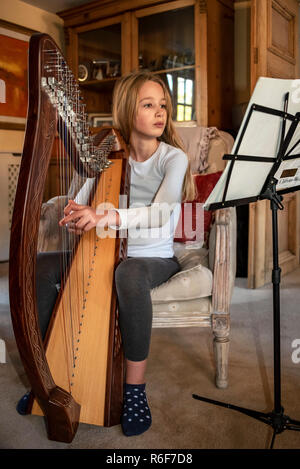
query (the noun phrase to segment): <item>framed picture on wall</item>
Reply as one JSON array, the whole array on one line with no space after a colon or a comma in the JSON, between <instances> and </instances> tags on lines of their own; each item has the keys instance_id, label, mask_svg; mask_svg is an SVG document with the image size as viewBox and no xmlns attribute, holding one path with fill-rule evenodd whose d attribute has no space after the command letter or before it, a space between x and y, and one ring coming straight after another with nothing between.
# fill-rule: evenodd
<instances>
[{"instance_id":1,"label":"framed picture on wall","mask_svg":"<svg viewBox=\"0 0 300 469\"><path fill-rule=\"evenodd\" d=\"M91 113L93 114L89 114L89 125L92 127L100 127L104 125L107 125L112 126L113 124L113 119L111 114L104 114L98 113L100 114L95 114Z\"/></svg>"},{"instance_id":2,"label":"framed picture on wall","mask_svg":"<svg viewBox=\"0 0 300 469\"><path fill-rule=\"evenodd\" d=\"M16 30L3 26L1 21L0 26L0 122L0 128L13 129L24 129L26 121L28 97L28 79L27 75L28 71L28 55L29 41L32 31L23 29L16 28Z\"/></svg>"}]
</instances>

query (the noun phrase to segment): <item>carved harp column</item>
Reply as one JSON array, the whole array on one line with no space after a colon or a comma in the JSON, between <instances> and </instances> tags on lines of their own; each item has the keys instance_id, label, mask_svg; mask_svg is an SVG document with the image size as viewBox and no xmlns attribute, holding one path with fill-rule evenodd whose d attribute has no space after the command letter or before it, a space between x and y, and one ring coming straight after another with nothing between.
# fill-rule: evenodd
<instances>
[{"instance_id":1,"label":"carved harp column","mask_svg":"<svg viewBox=\"0 0 300 469\"><path fill-rule=\"evenodd\" d=\"M45 415L49 439L66 442L72 441L80 421L107 426L119 423L122 403L123 367L123 357L117 321L117 303L113 280L115 267L126 254L126 239L100 238L93 232L88 232L76 239L72 252L72 262L63 281L44 343L40 332L36 296L36 261L41 209L48 166L55 137L62 142L63 156L70 158L72 170L82 177L86 177L93 187L89 200L90 204L95 206L100 203L118 203L119 195L128 193L129 182L128 157L126 145L116 130L108 128L91 138L78 86L61 53L52 39L46 35L37 34L31 37L29 52L29 105L23 155L16 195L12 224L10 254L9 279L11 314L17 346L35 398L32 411ZM76 366L73 360L70 371L63 356L71 342L76 344ZM75 294L72 309L64 299L66 291L70 297L73 286ZM82 286L74 285L79 273L84 280ZM76 325L75 332L68 329L68 324ZM100 387L102 394L97 394Z\"/></svg>"}]
</instances>

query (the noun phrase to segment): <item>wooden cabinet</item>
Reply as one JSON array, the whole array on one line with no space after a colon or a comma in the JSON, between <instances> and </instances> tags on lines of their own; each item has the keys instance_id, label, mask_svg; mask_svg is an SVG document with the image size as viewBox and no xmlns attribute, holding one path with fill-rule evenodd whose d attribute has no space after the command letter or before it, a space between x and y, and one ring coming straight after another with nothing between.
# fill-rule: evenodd
<instances>
[{"instance_id":1,"label":"wooden cabinet","mask_svg":"<svg viewBox=\"0 0 300 469\"><path fill-rule=\"evenodd\" d=\"M145 68L159 74L168 85L172 96L174 112L173 119L177 121L187 121L196 120L195 65L195 33L194 20L195 16L194 5L190 2L173 2L173 8L168 4L138 10L133 13L132 20L132 65L134 70ZM178 4L181 8L174 8Z\"/></svg>"},{"instance_id":2,"label":"wooden cabinet","mask_svg":"<svg viewBox=\"0 0 300 469\"><path fill-rule=\"evenodd\" d=\"M112 94L115 83L119 76L134 70L146 68L161 75L168 85L172 95L174 110L173 119L179 121L195 121L200 125L216 126L224 130L231 130L231 122L233 91L234 21L233 0L184 0L166 1L144 0L103 0L67 10L59 13L65 24L66 49L67 59L69 64L80 81L82 92L92 121L104 119L111 113Z\"/></svg>"}]
</instances>

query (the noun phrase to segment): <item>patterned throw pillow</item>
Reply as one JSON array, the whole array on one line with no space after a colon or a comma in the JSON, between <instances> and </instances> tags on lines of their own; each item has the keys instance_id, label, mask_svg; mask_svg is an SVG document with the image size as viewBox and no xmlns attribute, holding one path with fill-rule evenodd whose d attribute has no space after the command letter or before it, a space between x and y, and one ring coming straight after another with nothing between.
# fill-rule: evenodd
<instances>
[{"instance_id":1,"label":"patterned throw pillow","mask_svg":"<svg viewBox=\"0 0 300 469\"><path fill-rule=\"evenodd\" d=\"M195 200L182 203L181 208L181 213L175 233L174 242L189 243L202 240L206 245L212 222L213 213L210 211L204 210L202 204L206 201L219 179L223 171L219 171L217 172L203 175L199 174L195 174L194 177L197 190L197 195Z\"/></svg>"}]
</instances>

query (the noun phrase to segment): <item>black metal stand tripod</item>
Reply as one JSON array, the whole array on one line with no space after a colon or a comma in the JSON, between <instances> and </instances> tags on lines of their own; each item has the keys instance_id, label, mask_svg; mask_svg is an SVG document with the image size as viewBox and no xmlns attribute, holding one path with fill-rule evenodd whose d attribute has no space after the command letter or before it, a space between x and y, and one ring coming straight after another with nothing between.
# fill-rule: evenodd
<instances>
[{"instance_id":1,"label":"black metal stand tripod","mask_svg":"<svg viewBox=\"0 0 300 469\"><path fill-rule=\"evenodd\" d=\"M269 413L265 413L206 398L193 394L193 398L216 405L232 409L256 419L272 427L273 433L270 449L273 448L276 435L281 433L286 430L300 431L300 421L295 420L284 414L284 410L281 404L281 367L280 344L280 276L281 270L278 261L278 220L277 213L278 209L283 209L282 200L282 196L276 193L276 184L272 184L267 190L263 197L270 200L272 215L272 229L273 251L273 268L272 273L273 295L273 337L274 359L274 407L273 411Z\"/></svg>"}]
</instances>

